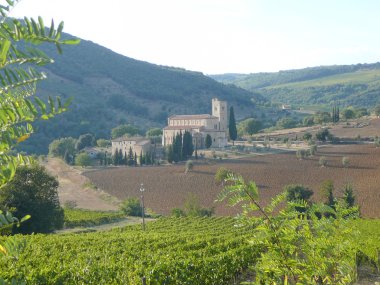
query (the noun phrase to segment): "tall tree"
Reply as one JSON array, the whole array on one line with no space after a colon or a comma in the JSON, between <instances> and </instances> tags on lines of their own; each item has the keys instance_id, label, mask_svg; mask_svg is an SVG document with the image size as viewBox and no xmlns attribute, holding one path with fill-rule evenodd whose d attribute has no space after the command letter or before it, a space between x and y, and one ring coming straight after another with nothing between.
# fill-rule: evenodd
<instances>
[{"instance_id":1,"label":"tall tree","mask_svg":"<svg viewBox=\"0 0 380 285\"><path fill-rule=\"evenodd\" d=\"M212 139L210 135L208 134L207 133L205 140L205 146L207 149L211 147L212 143Z\"/></svg>"},{"instance_id":2,"label":"tall tree","mask_svg":"<svg viewBox=\"0 0 380 285\"><path fill-rule=\"evenodd\" d=\"M235 118L233 106L231 106L230 109L229 126L229 137L233 142L233 146L234 144L234 142L237 138L237 131Z\"/></svg>"},{"instance_id":3,"label":"tall tree","mask_svg":"<svg viewBox=\"0 0 380 285\"><path fill-rule=\"evenodd\" d=\"M182 154L183 159L185 160L189 157L191 157L194 151L194 148L192 140L192 136L190 132L186 131L185 132L183 136Z\"/></svg>"}]
</instances>

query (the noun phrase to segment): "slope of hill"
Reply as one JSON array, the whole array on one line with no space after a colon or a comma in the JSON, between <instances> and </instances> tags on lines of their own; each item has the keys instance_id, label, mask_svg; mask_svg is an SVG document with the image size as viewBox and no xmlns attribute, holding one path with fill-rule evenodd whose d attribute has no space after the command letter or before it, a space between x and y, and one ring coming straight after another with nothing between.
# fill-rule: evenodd
<instances>
[{"instance_id":1,"label":"slope of hill","mask_svg":"<svg viewBox=\"0 0 380 285\"><path fill-rule=\"evenodd\" d=\"M371 107L380 102L380 98L378 95L380 91L380 63L364 64L351 65L329 66L308 68L296 70L290 70L271 73L259 73L246 75L238 74L228 74L211 76L215 79L221 82L238 86L254 92L259 92L267 98L275 102L287 103L300 105L329 104L335 102L343 106L354 105L352 106Z\"/></svg>"},{"instance_id":2,"label":"slope of hill","mask_svg":"<svg viewBox=\"0 0 380 285\"><path fill-rule=\"evenodd\" d=\"M231 85L227 86L199 73L177 68L156 65L132 59L113 52L103 47L88 41L83 41L77 46L66 46L62 56L57 56L52 46L40 48L55 58L55 64L47 67L48 78L38 86L38 94L43 98L49 96L59 96L64 99L74 98L69 111L51 120L37 123L37 131L21 148L29 152L46 152L48 144L55 138L71 136L77 137L81 134L89 132L93 133L98 137L109 137L111 128L123 123L138 124L141 128L158 127L164 125L169 114L209 113L211 108L211 98L216 97L227 101L237 109L235 113L243 115L253 110L255 102L265 100L261 96Z\"/></svg>"}]
</instances>

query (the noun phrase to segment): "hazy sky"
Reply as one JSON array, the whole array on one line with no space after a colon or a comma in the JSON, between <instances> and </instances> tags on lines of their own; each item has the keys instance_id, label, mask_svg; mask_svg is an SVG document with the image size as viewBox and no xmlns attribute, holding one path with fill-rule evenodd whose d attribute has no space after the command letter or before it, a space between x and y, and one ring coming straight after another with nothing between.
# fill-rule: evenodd
<instances>
[{"instance_id":1,"label":"hazy sky","mask_svg":"<svg viewBox=\"0 0 380 285\"><path fill-rule=\"evenodd\" d=\"M380 62L380 0L106 0L22 0L10 15L15 17L28 16L42 16L47 25L52 17L56 21L65 20L65 31L81 38L92 41L129 57L158 64L179 67L211 74L232 72L237 73L248 73L281 70L323 65L365 63Z\"/></svg>"}]
</instances>

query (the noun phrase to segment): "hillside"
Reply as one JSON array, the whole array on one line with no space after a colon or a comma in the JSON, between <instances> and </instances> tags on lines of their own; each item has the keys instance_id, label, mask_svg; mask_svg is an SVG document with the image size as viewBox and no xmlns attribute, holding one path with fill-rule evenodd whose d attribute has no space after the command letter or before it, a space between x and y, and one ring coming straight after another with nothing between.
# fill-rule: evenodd
<instances>
[{"instance_id":1,"label":"hillside","mask_svg":"<svg viewBox=\"0 0 380 285\"><path fill-rule=\"evenodd\" d=\"M235 113L241 116L252 111L255 102L264 100L261 96L231 85L227 86L199 73L177 68L156 65L126 57L91 42L82 40L79 46L66 46L62 56L57 56L54 47L41 47L47 54L51 54L56 63L47 67L48 78L38 86L37 92L40 97L59 96L65 100L73 96L73 101L69 111L51 120L37 123L37 132L22 147L23 151L44 153L48 145L54 138L71 136L77 137L81 134L89 132L93 133L98 137L109 138L111 128L123 123L137 124L144 129L151 127L159 127L164 125L168 116L172 114L209 113L211 108L211 98L216 97L227 101L237 109Z\"/></svg>"},{"instance_id":2,"label":"hillside","mask_svg":"<svg viewBox=\"0 0 380 285\"><path fill-rule=\"evenodd\" d=\"M351 105L361 107L371 107L380 102L379 94L380 88L380 63L368 64L346 65L315 67L296 70L290 70L271 73L239 74L231 74L213 75L211 77L221 82L238 86L254 92L258 92L271 101L299 105L320 105L329 104L334 101L342 106L347 106Z\"/></svg>"}]
</instances>

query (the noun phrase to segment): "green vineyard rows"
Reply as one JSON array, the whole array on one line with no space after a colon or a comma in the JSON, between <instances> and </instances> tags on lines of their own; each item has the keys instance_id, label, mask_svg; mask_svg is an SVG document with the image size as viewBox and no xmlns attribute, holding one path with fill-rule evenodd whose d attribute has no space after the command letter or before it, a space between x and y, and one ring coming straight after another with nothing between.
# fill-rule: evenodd
<instances>
[{"instance_id":1,"label":"green vineyard rows","mask_svg":"<svg viewBox=\"0 0 380 285\"><path fill-rule=\"evenodd\" d=\"M233 218L169 218L156 221L148 224L145 232L141 231L141 226L131 226L107 232L59 235L35 235L27 237L19 237L27 239L27 247L16 262L12 260L1 260L1 277L11 277L24 276L29 284L141 284L142 275L147 277L147 284L187 284L192 285L225 284L250 264L259 251L248 244L249 228L235 228Z\"/></svg>"},{"instance_id":2,"label":"green vineyard rows","mask_svg":"<svg viewBox=\"0 0 380 285\"><path fill-rule=\"evenodd\" d=\"M79 209L72 209L64 208L64 224L65 228L95 226L107 223L115 222L125 218L125 214L119 212L105 211L94 211Z\"/></svg>"},{"instance_id":3,"label":"green vineyard rows","mask_svg":"<svg viewBox=\"0 0 380 285\"><path fill-rule=\"evenodd\" d=\"M0 261L1 275L5 278L24 276L28 284L142 284L141 277L146 276L147 285L181 284L196 285L219 284L230 284L234 278L255 262L262 250L258 245L250 246L251 231L250 227L236 227L234 218L219 217L213 218L193 218L163 218L147 224L147 230L143 232L140 225L129 226L105 232L57 235L44 235L18 236L17 238L26 239L28 245L19 256L18 260L4 259ZM358 220L352 222L352 227L361 232L357 240L364 252L368 247L380 249L380 220Z\"/></svg>"}]
</instances>

